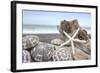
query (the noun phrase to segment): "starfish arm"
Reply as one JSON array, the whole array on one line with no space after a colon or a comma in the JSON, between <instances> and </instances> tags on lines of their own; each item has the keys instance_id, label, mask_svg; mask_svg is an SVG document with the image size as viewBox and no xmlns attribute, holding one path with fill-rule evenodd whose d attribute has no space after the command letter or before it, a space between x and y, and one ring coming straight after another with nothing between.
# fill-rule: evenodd
<instances>
[{"instance_id":1,"label":"starfish arm","mask_svg":"<svg viewBox=\"0 0 100 73\"><path fill-rule=\"evenodd\" d=\"M73 56L75 54L75 50L73 41L71 41L72 50Z\"/></svg>"},{"instance_id":2,"label":"starfish arm","mask_svg":"<svg viewBox=\"0 0 100 73\"><path fill-rule=\"evenodd\" d=\"M86 43L86 41L85 40L73 39L73 41L81 43Z\"/></svg>"},{"instance_id":3,"label":"starfish arm","mask_svg":"<svg viewBox=\"0 0 100 73\"><path fill-rule=\"evenodd\" d=\"M53 56L52 54L53 58L54 61L60 60L59 59L57 55L57 51L53 49ZM55 58L56 56L56 60Z\"/></svg>"},{"instance_id":4,"label":"starfish arm","mask_svg":"<svg viewBox=\"0 0 100 73\"><path fill-rule=\"evenodd\" d=\"M56 53L56 58L58 62L59 60L59 58Z\"/></svg>"},{"instance_id":5,"label":"starfish arm","mask_svg":"<svg viewBox=\"0 0 100 73\"><path fill-rule=\"evenodd\" d=\"M59 61L59 58L56 53L54 57L53 56L54 61ZM56 59L55 60L55 58L56 58Z\"/></svg>"},{"instance_id":6,"label":"starfish arm","mask_svg":"<svg viewBox=\"0 0 100 73\"><path fill-rule=\"evenodd\" d=\"M71 36L64 31L63 32L67 38L68 37L70 40L71 38Z\"/></svg>"},{"instance_id":7,"label":"starfish arm","mask_svg":"<svg viewBox=\"0 0 100 73\"><path fill-rule=\"evenodd\" d=\"M53 54L52 54L54 62L55 60L56 62L55 57L55 50L53 48Z\"/></svg>"},{"instance_id":8,"label":"starfish arm","mask_svg":"<svg viewBox=\"0 0 100 73\"><path fill-rule=\"evenodd\" d=\"M71 41L69 40L60 45L60 47L61 47L69 43Z\"/></svg>"},{"instance_id":9,"label":"starfish arm","mask_svg":"<svg viewBox=\"0 0 100 73\"><path fill-rule=\"evenodd\" d=\"M80 29L81 28L78 28L72 37L72 38L76 38L75 37L78 33Z\"/></svg>"}]
</instances>

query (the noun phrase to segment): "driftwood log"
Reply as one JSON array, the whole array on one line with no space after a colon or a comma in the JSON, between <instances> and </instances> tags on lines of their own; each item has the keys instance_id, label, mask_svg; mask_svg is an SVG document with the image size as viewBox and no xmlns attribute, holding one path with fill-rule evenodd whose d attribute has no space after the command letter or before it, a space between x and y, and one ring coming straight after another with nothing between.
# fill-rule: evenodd
<instances>
[{"instance_id":1,"label":"driftwood log","mask_svg":"<svg viewBox=\"0 0 100 73\"><path fill-rule=\"evenodd\" d=\"M62 23L58 26L57 27L59 31L63 36L63 37L65 40L66 42L68 40L67 36L66 38L64 32L62 31L64 31L70 35L70 36L74 36L73 35L78 28L81 28L78 33L76 37L74 37L80 40L84 40L87 42L83 44L81 43L76 43L74 44L75 48L75 54L73 55L73 59L78 60L83 60L90 59L91 55L91 44L90 39L87 33L87 31L80 26L77 19L75 19L70 21L64 20L60 22ZM71 46L70 43L69 46Z\"/></svg>"}]
</instances>

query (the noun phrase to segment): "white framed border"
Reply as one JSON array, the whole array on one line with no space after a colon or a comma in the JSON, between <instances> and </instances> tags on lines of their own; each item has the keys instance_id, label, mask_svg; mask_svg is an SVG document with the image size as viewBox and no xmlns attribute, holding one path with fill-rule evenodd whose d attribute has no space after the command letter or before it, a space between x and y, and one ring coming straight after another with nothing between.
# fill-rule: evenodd
<instances>
[{"instance_id":1,"label":"white framed border","mask_svg":"<svg viewBox=\"0 0 100 73\"><path fill-rule=\"evenodd\" d=\"M34 5L28 4L30 5L26 4L17 4L16 7L17 7L16 10L17 11L16 14L17 15L16 18L17 18L16 21L17 19L16 23L17 29L16 36L17 34L16 39L16 44L17 42L16 51L16 68L17 70L32 69L47 68L63 67L70 67L81 66L96 65L96 42L95 44L96 40L96 34L95 36L96 32L96 28L95 30L96 26L96 9L94 8L79 7L67 6L69 7L65 6L54 6L50 5L52 6L48 5L50 6L46 5L38 5L34 4L36 5L32 4ZM22 38L22 11L23 9L36 10L41 10L56 11L63 11L78 12L82 12L91 13L91 33L92 31L91 36L92 36L91 40L91 44L94 44L92 45L91 46L91 59L89 60L83 60L73 61L69 61L65 62L67 61L55 62L43 62L37 63L39 62L35 63L22 63L22 40L21 42Z\"/></svg>"}]
</instances>

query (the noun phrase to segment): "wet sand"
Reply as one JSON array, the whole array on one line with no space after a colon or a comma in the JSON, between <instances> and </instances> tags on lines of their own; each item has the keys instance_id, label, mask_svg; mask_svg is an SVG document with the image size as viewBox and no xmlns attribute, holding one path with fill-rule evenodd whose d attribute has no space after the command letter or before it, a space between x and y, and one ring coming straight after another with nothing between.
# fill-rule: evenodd
<instances>
[{"instance_id":1,"label":"wet sand","mask_svg":"<svg viewBox=\"0 0 100 73\"><path fill-rule=\"evenodd\" d=\"M41 42L45 42L50 43L51 41L52 40L56 38L64 39L62 38L64 37L60 34L22 34L25 35L34 35L38 36Z\"/></svg>"}]
</instances>

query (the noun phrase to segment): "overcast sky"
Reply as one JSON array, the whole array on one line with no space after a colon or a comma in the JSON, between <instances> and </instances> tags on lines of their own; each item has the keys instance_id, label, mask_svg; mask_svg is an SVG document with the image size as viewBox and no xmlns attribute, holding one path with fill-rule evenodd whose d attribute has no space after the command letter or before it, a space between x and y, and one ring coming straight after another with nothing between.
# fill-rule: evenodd
<instances>
[{"instance_id":1,"label":"overcast sky","mask_svg":"<svg viewBox=\"0 0 100 73\"><path fill-rule=\"evenodd\" d=\"M70 20L77 19L79 22L81 26L85 26L90 27L91 23L91 14L87 13L79 13L65 12L57 12L43 11L25 11L24 9L23 14L23 24L27 24L42 25L57 25L61 22L59 21L66 20Z\"/></svg>"},{"instance_id":2,"label":"overcast sky","mask_svg":"<svg viewBox=\"0 0 100 73\"><path fill-rule=\"evenodd\" d=\"M55 25L60 25L60 22L63 20L67 20L67 21L71 20L76 19L78 20L81 27L90 27L91 25L91 14L87 13L80 13L76 12L78 13L70 12L57 12L43 11L25 11L24 9L23 14L23 33L58 33L57 26Z\"/></svg>"}]
</instances>

